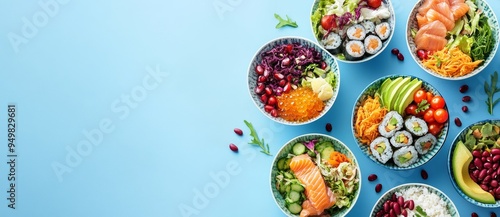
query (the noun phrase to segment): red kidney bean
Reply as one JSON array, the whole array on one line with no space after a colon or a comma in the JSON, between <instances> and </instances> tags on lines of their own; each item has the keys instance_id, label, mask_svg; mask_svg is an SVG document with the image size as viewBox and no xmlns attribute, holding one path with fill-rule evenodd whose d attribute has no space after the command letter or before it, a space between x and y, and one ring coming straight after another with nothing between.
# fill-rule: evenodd
<instances>
[{"instance_id":1,"label":"red kidney bean","mask_svg":"<svg viewBox=\"0 0 500 217\"><path fill-rule=\"evenodd\" d=\"M389 212L389 216L392 217L396 217L396 215L393 209L392 208Z\"/></svg>"},{"instance_id":2,"label":"red kidney bean","mask_svg":"<svg viewBox=\"0 0 500 217\"><path fill-rule=\"evenodd\" d=\"M462 93L468 92L466 91L469 89L468 85L465 84L463 85L459 88L459 91Z\"/></svg>"},{"instance_id":3,"label":"red kidney bean","mask_svg":"<svg viewBox=\"0 0 500 217\"><path fill-rule=\"evenodd\" d=\"M497 187L494 192L495 192L496 195L500 195L500 187Z\"/></svg>"},{"instance_id":4,"label":"red kidney bean","mask_svg":"<svg viewBox=\"0 0 500 217\"><path fill-rule=\"evenodd\" d=\"M494 155L500 155L500 149L498 148L494 148L492 149L491 150L491 154Z\"/></svg>"},{"instance_id":5,"label":"red kidney bean","mask_svg":"<svg viewBox=\"0 0 500 217\"><path fill-rule=\"evenodd\" d=\"M482 154L481 151L477 150L473 150L472 153L473 157L477 157L475 158L481 157Z\"/></svg>"},{"instance_id":6,"label":"red kidney bean","mask_svg":"<svg viewBox=\"0 0 500 217\"><path fill-rule=\"evenodd\" d=\"M474 212L472 212L471 215L471 217L478 217L478 214Z\"/></svg>"},{"instance_id":7,"label":"red kidney bean","mask_svg":"<svg viewBox=\"0 0 500 217\"><path fill-rule=\"evenodd\" d=\"M422 169L421 172L421 176L424 180L428 179L428 174L426 170Z\"/></svg>"},{"instance_id":8,"label":"red kidney bean","mask_svg":"<svg viewBox=\"0 0 500 217\"><path fill-rule=\"evenodd\" d=\"M487 162L492 162L493 161L491 156L488 156L486 159Z\"/></svg>"},{"instance_id":9,"label":"red kidney bean","mask_svg":"<svg viewBox=\"0 0 500 217\"><path fill-rule=\"evenodd\" d=\"M243 131L242 130L238 128L234 128L234 132L238 135L241 135L239 136L243 135Z\"/></svg>"},{"instance_id":10,"label":"red kidney bean","mask_svg":"<svg viewBox=\"0 0 500 217\"><path fill-rule=\"evenodd\" d=\"M490 217L497 217L496 213L492 212L490 213Z\"/></svg>"},{"instance_id":11,"label":"red kidney bean","mask_svg":"<svg viewBox=\"0 0 500 217\"><path fill-rule=\"evenodd\" d=\"M400 52L398 48L393 48L391 51L392 54L395 55L399 54Z\"/></svg>"},{"instance_id":12,"label":"red kidney bean","mask_svg":"<svg viewBox=\"0 0 500 217\"><path fill-rule=\"evenodd\" d=\"M477 183L478 181L477 176L470 176L473 181Z\"/></svg>"},{"instance_id":13,"label":"red kidney bean","mask_svg":"<svg viewBox=\"0 0 500 217\"><path fill-rule=\"evenodd\" d=\"M413 200L409 200L408 208L409 210L413 210L415 205Z\"/></svg>"},{"instance_id":14,"label":"red kidney bean","mask_svg":"<svg viewBox=\"0 0 500 217\"><path fill-rule=\"evenodd\" d=\"M486 159L486 157L482 157L480 158L482 162L486 162L487 157Z\"/></svg>"},{"instance_id":15,"label":"red kidney bean","mask_svg":"<svg viewBox=\"0 0 500 217\"><path fill-rule=\"evenodd\" d=\"M376 174L370 174L368 177L368 181L374 181L378 178Z\"/></svg>"},{"instance_id":16,"label":"red kidney bean","mask_svg":"<svg viewBox=\"0 0 500 217\"><path fill-rule=\"evenodd\" d=\"M484 191L488 191L489 189L487 185L483 184L480 185L480 186Z\"/></svg>"},{"instance_id":17,"label":"red kidney bean","mask_svg":"<svg viewBox=\"0 0 500 217\"><path fill-rule=\"evenodd\" d=\"M396 215L400 215L401 213L401 208L399 204L400 203L394 203L393 208L394 212Z\"/></svg>"},{"instance_id":18,"label":"red kidney bean","mask_svg":"<svg viewBox=\"0 0 500 217\"><path fill-rule=\"evenodd\" d=\"M490 156L490 152L486 150L485 149L482 153L483 158L484 157L486 157Z\"/></svg>"},{"instance_id":19,"label":"red kidney bean","mask_svg":"<svg viewBox=\"0 0 500 217\"><path fill-rule=\"evenodd\" d=\"M462 126L462 122L461 121L457 116L454 120L456 126L461 127Z\"/></svg>"},{"instance_id":20,"label":"red kidney bean","mask_svg":"<svg viewBox=\"0 0 500 217\"><path fill-rule=\"evenodd\" d=\"M494 179L495 180L491 180L490 185L491 187L496 188L498 187L498 181Z\"/></svg>"},{"instance_id":21,"label":"red kidney bean","mask_svg":"<svg viewBox=\"0 0 500 217\"><path fill-rule=\"evenodd\" d=\"M500 161L500 155L494 155L492 158L492 162L496 162Z\"/></svg>"},{"instance_id":22,"label":"red kidney bean","mask_svg":"<svg viewBox=\"0 0 500 217\"><path fill-rule=\"evenodd\" d=\"M394 193L391 197L390 201L394 201L393 202L397 201L397 195Z\"/></svg>"},{"instance_id":23,"label":"red kidney bean","mask_svg":"<svg viewBox=\"0 0 500 217\"><path fill-rule=\"evenodd\" d=\"M487 174L487 170L486 169L482 169L479 173L478 178L479 180L483 180L486 176Z\"/></svg>"},{"instance_id":24,"label":"red kidney bean","mask_svg":"<svg viewBox=\"0 0 500 217\"><path fill-rule=\"evenodd\" d=\"M483 165L484 168L488 169L492 168L492 164L489 162L485 162Z\"/></svg>"},{"instance_id":25,"label":"red kidney bean","mask_svg":"<svg viewBox=\"0 0 500 217\"><path fill-rule=\"evenodd\" d=\"M383 205L383 211L386 213L388 213L391 208L390 201L386 201Z\"/></svg>"},{"instance_id":26,"label":"red kidney bean","mask_svg":"<svg viewBox=\"0 0 500 217\"><path fill-rule=\"evenodd\" d=\"M469 96L464 96L462 99L463 102L467 102L471 101L471 97Z\"/></svg>"},{"instance_id":27,"label":"red kidney bean","mask_svg":"<svg viewBox=\"0 0 500 217\"><path fill-rule=\"evenodd\" d=\"M477 158L476 157L473 161L474 166L480 170L483 168L483 161L482 163L481 159Z\"/></svg>"},{"instance_id":28,"label":"red kidney bean","mask_svg":"<svg viewBox=\"0 0 500 217\"><path fill-rule=\"evenodd\" d=\"M238 152L238 148L235 144L231 143L229 145L230 150L232 150L234 152Z\"/></svg>"},{"instance_id":29,"label":"red kidney bean","mask_svg":"<svg viewBox=\"0 0 500 217\"><path fill-rule=\"evenodd\" d=\"M468 107L466 106L462 106L462 111L464 112L468 112Z\"/></svg>"},{"instance_id":30,"label":"red kidney bean","mask_svg":"<svg viewBox=\"0 0 500 217\"><path fill-rule=\"evenodd\" d=\"M382 189L382 184L378 183L380 184L378 184L375 186L375 190L377 193L381 191Z\"/></svg>"},{"instance_id":31,"label":"red kidney bean","mask_svg":"<svg viewBox=\"0 0 500 217\"><path fill-rule=\"evenodd\" d=\"M404 57L402 53L398 53L397 55L397 59L401 61L404 61Z\"/></svg>"},{"instance_id":32,"label":"red kidney bean","mask_svg":"<svg viewBox=\"0 0 500 217\"><path fill-rule=\"evenodd\" d=\"M407 211L408 210L404 209L401 211L401 215L403 215L405 217L409 216L408 215Z\"/></svg>"},{"instance_id":33,"label":"red kidney bean","mask_svg":"<svg viewBox=\"0 0 500 217\"><path fill-rule=\"evenodd\" d=\"M496 162L492 164L492 169L494 170L498 169L499 165L499 162Z\"/></svg>"},{"instance_id":34,"label":"red kidney bean","mask_svg":"<svg viewBox=\"0 0 500 217\"><path fill-rule=\"evenodd\" d=\"M327 123L325 126L325 128L327 132L331 132L332 130L332 124L331 123Z\"/></svg>"},{"instance_id":35,"label":"red kidney bean","mask_svg":"<svg viewBox=\"0 0 500 217\"><path fill-rule=\"evenodd\" d=\"M400 207L404 207L404 198L401 196L400 195L397 199L397 202Z\"/></svg>"}]
</instances>

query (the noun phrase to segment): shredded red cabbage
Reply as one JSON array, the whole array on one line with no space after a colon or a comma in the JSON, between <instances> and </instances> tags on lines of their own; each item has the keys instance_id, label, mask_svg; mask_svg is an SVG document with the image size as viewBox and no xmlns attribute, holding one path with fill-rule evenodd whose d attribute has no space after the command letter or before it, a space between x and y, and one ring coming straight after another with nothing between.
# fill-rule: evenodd
<instances>
[{"instance_id":1,"label":"shredded red cabbage","mask_svg":"<svg viewBox=\"0 0 500 217\"><path fill-rule=\"evenodd\" d=\"M269 77L268 78L267 82L275 94L279 96L283 91L283 81L279 84L281 80L284 80L288 83L289 82L294 85L299 85L303 71L309 64L316 64L320 65L323 60L323 58L321 54L313 48L304 46L299 43L293 43L291 44L285 44L277 46L270 50L261 54L262 59L261 64L265 69L264 75ZM279 79L275 74L279 74L283 75L283 79Z\"/></svg>"}]
</instances>

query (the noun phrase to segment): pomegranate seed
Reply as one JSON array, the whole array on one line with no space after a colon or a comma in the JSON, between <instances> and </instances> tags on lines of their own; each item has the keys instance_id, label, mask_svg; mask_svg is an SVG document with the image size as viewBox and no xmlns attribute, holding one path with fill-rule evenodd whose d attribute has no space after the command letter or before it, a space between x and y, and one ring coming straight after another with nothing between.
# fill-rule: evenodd
<instances>
[{"instance_id":1,"label":"pomegranate seed","mask_svg":"<svg viewBox=\"0 0 500 217\"><path fill-rule=\"evenodd\" d=\"M375 190L377 193L381 191L382 189L382 184L378 183L380 184L378 184L375 186Z\"/></svg>"},{"instance_id":2,"label":"pomegranate seed","mask_svg":"<svg viewBox=\"0 0 500 217\"><path fill-rule=\"evenodd\" d=\"M277 101L275 97L274 96L270 96L268 100L268 103L266 104L273 106L277 103Z\"/></svg>"},{"instance_id":3,"label":"pomegranate seed","mask_svg":"<svg viewBox=\"0 0 500 217\"><path fill-rule=\"evenodd\" d=\"M275 73L274 76L275 79L280 80L284 79L285 76L283 74L279 73Z\"/></svg>"},{"instance_id":4,"label":"pomegranate seed","mask_svg":"<svg viewBox=\"0 0 500 217\"><path fill-rule=\"evenodd\" d=\"M463 106L462 109L463 112L467 112L468 111L468 107L467 106Z\"/></svg>"},{"instance_id":5,"label":"pomegranate seed","mask_svg":"<svg viewBox=\"0 0 500 217\"><path fill-rule=\"evenodd\" d=\"M284 79L282 80L280 80L278 84L280 85L278 86L284 87L286 85L287 81Z\"/></svg>"},{"instance_id":6,"label":"pomegranate seed","mask_svg":"<svg viewBox=\"0 0 500 217\"><path fill-rule=\"evenodd\" d=\"M428 179L428 174L426 170L422 169L421 172L421 176L424 180Z\"/></svg>"},{"instance_id":7,"label":"pomegranate seed","mask_svg":"<svg viewBox=\"0 0 500 217\"><path fill-rule=\"evenodd\" d=\"M229 145L230 150L232 150L234 152L238 152L238 148L235 144L231 143Z\"/></svg>"},{"instance_id":8,"label":"pomegranate seed","mask_svg":"<svg viewBox=\"0 0 500 217\"><path fill-rule=\"evenodd\" d=\"M258 83L258 84L255 88L255 90L254 90L256 94L260 94L259 95L263 93L265 86L263 83Z\"/></svg>"},{"instance_id":9,"label":"pomegranate seed","mask_svg":"<svg viewBox=\"0 0 500 217\"><path fill-rule=\"evenodd\" d=\"M238 128L234 128L234 132L238 135L241 135L239 136L243 135L243 131L242 130Z\"/></svg>"},{"instance_id":10,"label":"pomegranate seed","mask_svg":"<svg viewBox=\"0 0 500 217\"><path fill-rule=\"evenodd\" d=\"M274 110L271 110L270 114L272 115L270 116L277 117L278 117L278 111L276 109L272 109Z\"/></svg>"},{"instance_id":11,"label":"pomegranate seed","mask_svg":"<svg viewBox=\"0 0 500 217\"><path fill-rule=\"evenodd\" d=\"M258 78L258 82L262 82L262 83L267 81L267 77L266 77L262 75L261 74Z\"/></svg>"},{"instance_id":12,"label":"pomegranate seed","mask_svg":"<svg viewBox=\"0 0 500 217\"><path fill-rule=\"evenodd\" d=\"M274 106L270 105L265 105L264 108L265 111L269 113L274 109Z\"/></svg>"},{"instance_id":13,"label":"pomegranate seed","mask_svg":"<svg viewBox=\"0 0 500 217\"><path fill-rule=\"evenodd\" d=\"M398 53L397 55L397 59L401 61L404 61L404 57L402 53Z\"/></svg>"},{"instance_id":14,"label":"pomegranate seed","mask_svg":"<svg viewBox=\"0 0 500 217\"><path fill-rule=\"evenodd\" d=\"M289 81L283 88L283 92L285 92L285 93L290 91L291 89L291 84Z\"/></svg>"},{"instance_id":15,"label":"pomegranate seed","mask_svg":"<svg viewBox=\"0 0 500 217\"><path fill-rule=\"evenodd\" d=\"M327 123L325 127L325 128L327 132L331 132L332 130L332 124L331 123Z\"/></svg>"},{"instance_id":16,"label":"pomegranate seed","mask_svg":"<svg viewBox=\"0 0 500 217\"><path fill-rule=\"evenodd\" d=\"M376 174L370 174L368 177L368 181L374 181L378 178Z\"/></svg>"},{"instance_id":17,"label":"pomegranate seed","mask_svg":"<svg viewBox=\"0 0 500 217\"><path fill-rule=\"evenodd\" d=\"M264 91L265 89L265 92L266 95L270 95L274 92L273 91L271 87L265 87Z\"/></svg>"},{"instance_id":18,"label":"pomegranate seed","mask_svg":"<svg viewBox=\"0 0 500 217\"><path fill-rule=\"evenodd\" d=\"M400 53L398 48L393 48L391 51L392 54L397 55Z\"/></svg>"},{"instance_id":19,"label":"pomegranate seed","mask_svg":"<svg viewBox=\"0 0 500 217\"><path fill-rule=\"evenodd\" d=\"M262 94L260 100L261 98L261 102L265 104L267 104L268 98L269 97L265 94Z\"/></svg>"},{"instance_id":20,"label":"pomegranate seed","mask_svg":"<svg viewBox=\"0 0 500 217\"><path fill-rule=\"evenodd\" d=\"M459 88L459 91L462 93L468 92L466 91L469 89L468 85L465 84L463 85Z\"/></svg>"},{"instance_id":21,"label":"pomegranate seed","mask_svg":"<svg viewBox=\"0 0 500 217\"><path fill-rule=\"evenodd\" d=\"M464 96L462 99L463 102L469 102L471 99L471 97L469 96Z\"/></svg>"},{"instance_id":22,"label":"pomegranate seed","mask_svg":"<svg viewBox=\"0 0 500 217\"><path fill-rule=\"evenodd\" d=\"M457 116L454 120L456 126L461 127L462 126L462 122L461 121Z\"/></svg>"},{"instance_id":23,"label":"pomegranate seed","mask_svg":"<svg viewBox=\"0 0 500 217\"><path fill-rule=\"evenodd\" d=\"M471 217L478 217L478 214L474 212L472 212L471 215Z\"/></svg>"},{"instance_id":24,"label":"pomegranate seed","mask_svg":"<svg viewBox=\"0 0 500 217\"><path fill-rule=\"evenodd\" d=\"M263 65L257 65L255 69L255 72L259 75L263 75L265 70L264 71L264 67L261 66Z\"/></svg>"},{"instance_id":25,"label":"pomegranate seed","mask_svg":"<svg viewBox=\"0 0 500 217\"><path fill-rule=\"evenodd\" d=\"M287 75L286 80L290 82L291 80L292 82L293 76L292 75Z\"/></svg>"},{"instance_id":26,"label":"pomegranate seed","mask_svg":"<svg viewBox=\"0 0 500 217\"><path fill-rule=\"evenodd\" d=\"M327 65L327 63L323 61L320 63L320 68L322 69L326 69Z\"/></svg>"},{"instance_id":27,"label":"pomegranate seed","mask_svg":"<svg viewBox=\"0 0 500 217\"><path fill-rule=\"evenodd\" d=\"M497 217L496 213L492 212L490 213L490 217Z\"/></svg>"}]
</instances>

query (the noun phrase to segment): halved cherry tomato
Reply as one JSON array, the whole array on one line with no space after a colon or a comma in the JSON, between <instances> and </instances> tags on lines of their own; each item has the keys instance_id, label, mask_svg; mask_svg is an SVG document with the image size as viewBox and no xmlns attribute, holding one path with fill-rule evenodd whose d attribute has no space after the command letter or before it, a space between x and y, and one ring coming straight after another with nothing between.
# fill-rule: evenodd
<instances>
[{"instance_id":1,"label":"halved cherry tomato","mask_svg":"<svg viewBox=\"0 0 500 217\"><path fill-rule=\"evenodd\" d=\"M437 136L441 131L443 127L443 124L439 124L439 123L434 122L429 124L428 125L428 132L435 136Z\"/></svg>"},{"instance_id":2,"label":"halved cherry tomato","mask_svg":"<svg viewBox=\"0 0 500 217\"><path fill-rule=\"evenodd\" d=\"M328 30L332 29L337 27L336 20L334 15L324 15L321 20L321 25L323 29Z\"/></svg>"},{"instance_id":3,"label":"halved cherry tomato","mask_svg":"<svg viewBox=\"0 0 500 217\"><path fill-rule=\"evenodd\" d=\"M440 123L444 123L448 120L448 116L449 116L447 111L445 109L441 108L435 110L433 116L434 114L434 118L436 122Z\"/></svg>"},{"instance_id":4,"label":"halved cherry tomato","mask_svg":"<svg viewBox=\"0 0 500 217\"><path fill-rule=\"evenodd\" d=\"M417 109L417 105L412 103L412 104L409 105L405 110L406 115L417 115L416 111Z\"/></svg>"},{"instance_id":5,"label":"halved cherry tomato","mask_svg":"<svg viewBox=\"0 0 500 217\"><path fill-rule=\"evenodd\" d=\"M368 0L367 2L369 6L373 8L377 8L381 6L381 2L383 1L380 0Z\"/></svg>"},{"instance_id":6,"label":"halved cherry tomato","mask_svg":"<svg viewBox=\"0 0 500 217\"><path fill-rule=\"evenodd\" d=\"M417 91L416 91L414 95L414 99L413 97L414 100L417 104L421 102L422 100L426 99L427 95L426 97L426 91L422 89L421 89Z\"/></svg>"},{"instance_id":7,"label":"halved cherry tomato","mask_svg":"<svg viewBox=\"0 0 500 217\"><path fill-rule=\"evenodd\" d=\"M426 92L426 99L429 104L434 96L433 93L429 92Z\"/></svg>"},{"instance_id":8,"label":"halved cherry tomato","mask_svg":"<svg viewBox=\"0 0 500 217\"><path fill-rule=\"evenodd\" d=\"M430 103L430 107L434 109L444 108L445 104L445 101L443 97L441 96L435 96L431 99Z\"/></svg>"},{"instance_id":9,"label":"halved cherry tomato","mask_svg":"<svg viewBox=\"0 0 500 217\"><path fill-rule=\"evenodd\" d=\"M430 108L426 110L424 114L424 118L423 116L424 120L428 123L431 123L435 121L434 116L434 109Z\"/></svg>"}]
</instances>

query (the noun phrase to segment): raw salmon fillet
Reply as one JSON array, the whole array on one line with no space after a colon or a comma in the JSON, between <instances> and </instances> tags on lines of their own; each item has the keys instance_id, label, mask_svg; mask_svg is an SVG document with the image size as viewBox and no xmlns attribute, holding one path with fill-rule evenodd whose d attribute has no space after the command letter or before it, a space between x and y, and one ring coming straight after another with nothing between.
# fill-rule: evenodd
<instances>
[{"instance_id":1,"label":"raw salmon fillet","mask_svg":"<svg viewBox=\"0 0 500 217\"><path fill-rule=\"evenodd\" d=\"M435 6L440 3L444 3L449 4L449 1L447 0L424 0L424 1L420 7L418 9L418 14L423 15L425 15L429 9L434 8L435 10Z\"/></svg>"},{"instance_id":2,"label":"raw salmon fillet","mask_svg":"<svg viewBox=\"0 0 500 217\"><path fill-rule=\"evenodd\" d=\"M435 10L431 8L431 9L428 10L425 16L426 16L429 21L433 21L437 20L442 22L445 26L448 31L452 30L454 28L455 24L454 20L449 18L447 15L444 15Z\"/></svg>"},{"instance_id":3,"label":"raw salmon fillet","mask_svg":"<svg viewBox=\"0 0 500 217\"><path fill-rule=\"evenodd\" d=\"M305 187L305 192L307 200L303 202L302 207L303 209L300 214L300 217L312 216L316 215L320 215L324 210L329 208L335 204L335 198L331 190L327 187L319 169L314 163L308 154L304 154L293 157L290 163L290 168L294 173L297 178Z\"/></svg>"},{"instance_id":4,"label":"raw salmon fillet","mask_svg":"<svg viewBox=\"0 0 500 217\"><path fill-rule=\"evenodd\" d=\"M469 9L469 6L465 3L461 2L457 2L457 3L451 5L451 10L453 14L454 18L455 21L459 19L467 13Z\"/></svg>"},{"instance_id":5,"label":"raw salmon fillet","mask_svg":"<svg viewBox=\"0 0 500 217\"><path fill-rule=\"evenodd\" d=\"M420 28L415 36L415 42L417 49L423 49L429 51L436 51L440 50L444 48L447 42L446 38L447 30L443 23L437 20L436 20L424 25Z\"/></svg>"}]
</instances>

